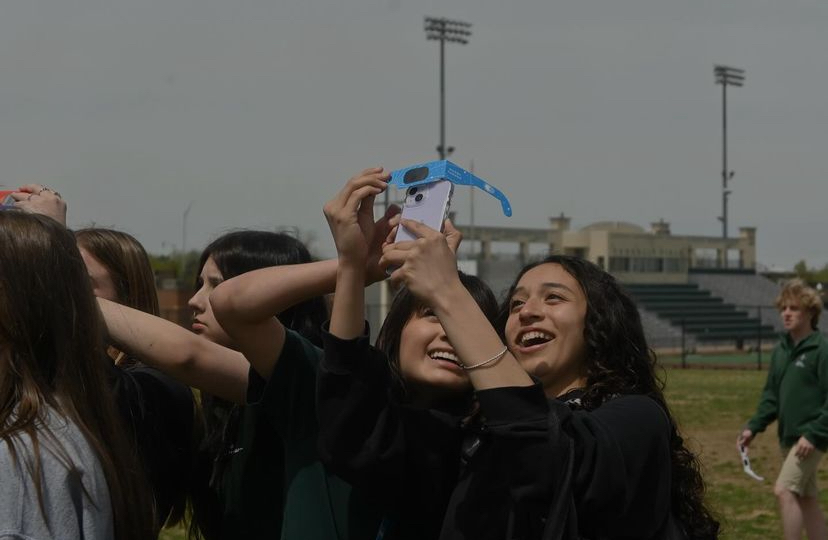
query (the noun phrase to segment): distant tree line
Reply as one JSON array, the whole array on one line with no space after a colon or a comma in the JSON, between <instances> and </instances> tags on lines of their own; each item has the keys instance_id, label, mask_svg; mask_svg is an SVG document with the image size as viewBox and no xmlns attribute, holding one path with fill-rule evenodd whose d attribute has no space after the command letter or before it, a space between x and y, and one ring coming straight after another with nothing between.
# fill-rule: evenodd
<instances>
[{"instance_id":1,"label":"distant tree line","mask_svg":"<svg viewBox=\"0 0 828 540\"><path fill-rule=\"evenodd\" d=\"M174 279L179 289L191 289L195 287L200 251L196 250L191 250L184 253L175 250L168 254L149 254L151 265L156 278L156 285L160 286L165 280ZM306 245L313 256L318 259L319 255L315 251L316 236L314 232L291 226L273 229L277 232L282 232L296 237Z\"/></svg>"},{"instance_id":2,"label":"distant tree line","mask_svg":"<svg viewBox=\"0 0 828 540\"><path fill-rule=\"evenodd\" d=\"M805 260L800 260L794 267L795 275L812 286L816 287L821 293L824 300L828 288L824 286L828 283L828 263L820 268L809 268Z\"/></svg>"}]
</instances>

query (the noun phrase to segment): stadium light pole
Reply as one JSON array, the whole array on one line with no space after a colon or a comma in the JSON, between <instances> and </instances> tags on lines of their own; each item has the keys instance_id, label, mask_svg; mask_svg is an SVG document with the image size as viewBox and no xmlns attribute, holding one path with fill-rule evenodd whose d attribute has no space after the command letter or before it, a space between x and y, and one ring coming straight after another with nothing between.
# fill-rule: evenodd
<instances>
[{"instance_id":1,"label":"stadium light pole","mask_svg":"<svg viewBox=\"0 0 828 540\"><path fill-rule=\"evenodd\" d=\"M425 17L424 29L428 40L436 40L440 42L440 143L437 149L440 159L444 159L454 151L454 147L446 147L445 140L445 42L457 43L466 45L471 34L471 23L443 18Z\"/></svg>"},{"instance_id":2,"label":"stadium light pole","mask_svg":"<svg viewBox=\"0 0 828 540\"><path fill-rule=\"evenodd\" d=\"M728 170L727 159L727 121L726 90L727 86L742 87L744 83L744 78L745 71L742 69L721 65L714 65L715 84L722 84L722 128L723 132L722 145L722 215L718 218L722 223L723 232L722 235L724 239L728 239L728 198L731 192L728 188L728 181L732 179L734 175L734 171Z\"/></svg>"}]
</instances>

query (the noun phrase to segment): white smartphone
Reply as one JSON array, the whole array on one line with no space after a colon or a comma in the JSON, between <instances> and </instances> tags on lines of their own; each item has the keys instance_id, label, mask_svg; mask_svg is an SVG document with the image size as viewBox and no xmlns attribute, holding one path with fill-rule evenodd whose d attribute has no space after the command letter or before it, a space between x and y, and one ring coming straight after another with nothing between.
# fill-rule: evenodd
<instances>
[{"instance_id":1,"label":"white smartphone","mask_svg":"<svg viewBox=\"0 0 828 540\"><path fill-rule=\"evenodd\" d=\"M416 220L435 230L442 231L444 222L448 215L450 203L454 188L454 184L446 179L407 188L401 215L403 219ZM415 240L415 236L400 224L395 237L395 242Z\"/></svg>"}]
</instances>

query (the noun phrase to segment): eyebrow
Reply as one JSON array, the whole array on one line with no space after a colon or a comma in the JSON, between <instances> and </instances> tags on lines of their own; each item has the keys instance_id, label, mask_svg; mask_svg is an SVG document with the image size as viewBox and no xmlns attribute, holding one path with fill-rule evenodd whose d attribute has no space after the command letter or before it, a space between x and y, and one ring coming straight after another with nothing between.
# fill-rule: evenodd
<instances>
[{"instance_id":1,"label":"eyebrow","mask_svg":"<svg viewBox=\"0 0 828 540\"><path fill-rule=\"evenodd\" d=\"M546 282L541 284L541 287L545 289L563 289L573 294L576 294L572 289L565 285L561 283L553 282ZM513 295L521 292L525 293L527 288L520 286L515 288Z\"/></svg>"}]
</instances>

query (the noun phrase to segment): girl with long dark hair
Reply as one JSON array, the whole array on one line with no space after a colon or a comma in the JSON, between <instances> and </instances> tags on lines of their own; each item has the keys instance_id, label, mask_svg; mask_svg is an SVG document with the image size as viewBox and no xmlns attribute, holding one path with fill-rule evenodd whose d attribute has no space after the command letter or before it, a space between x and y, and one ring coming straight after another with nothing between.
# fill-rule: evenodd
<instances>
[{"instance_id":1,"label":"girl with long dark hair","mask_svg":"<svg viewBox=\"0 0 828 540\"><path fill-rule=\"evenodd\" d=\"M106 355L115 364L109 366L108 373L112 390L133 449L141 461L152 492L157 529L178 524L183 520L187 506L190 465L199 432L195 428L195 409L191 390L186 386L107 343ZM157 316L160 311L154 276L147 253L137 239L125 232L111 229L92 227L74 231L74 236L84 263L94 295ZM65 226L66 218L66 203L57 192L38 184L29 184L20 188L15 205L23 210L48 216Z\"/></svg>"},{"instance_id":2,"label":"girl with long dark hair","mask_svg":"<svg viewBox=\"0 0 828 540\"><path fill-rule=\"evenodd\" d=\"M194 519L191 535L207 538L361 538L378 527L367 505L354 504L349 485L326 472L316 456L316 427L313 421L314 361L318 357L319 329L327 315L326 306L320 295L332 289L337 261L314 261L302 243L287 234L258 231L239 231L222 236L203 250L196 292L188 303L193 311L192 333L166 321L101 300L101 306L112 337L124 348L182 381L202 390L202 399L208 435L197 462L199 484L192 492ZM247 302L244 291L235 287L264 272L268 291L244 310L238 323L221 291L227 291L232 302ZM250 333L245 333L249 317L262 317ZM222 303L225 316L217 320ZM257 307L266 298L266 306Z\"/></svg>"},{"instance_id":3,"label":"girl with long dark hair","mask_svg":"<svg viewBox=\"0 0 828 540\"><path fill-rule=\"evenodd\" d=\"M446 512L440 538L716 538L719 526L703 503L704 486L695 457L687 450L666 405L636 307L611 276L590 263L574 257L553 256L521 270L503 306L499 332L489 324L454 276L455 259L443 235L416 222L406 221L401 224L419 236L416 241L386 247L382 263L399 268L391 276L394 282L403 283L419 298L432 305L465 366L480 404L480 420L469 427L463 468Z\"/></svg>"},{"instance_id":4,"label":"girl with long dark hair","mask_svg":"<svg viewBox=\"0 0 828 540\"><path fill-rule=\"evenodd\" d=\"M202 391L201 400L207 428L207 436L199 458L202 484L195 508L196 523L204 531L222 531L219 537L254 538L284 530L285 524L293 522L285 514L285 506L290 500L286 483L294 471L285 459L285 442L271 426L268 408L251 396L250 387L264 384L271 379L272 367L276 363L281 351L274 348L273 355L258 365L241 356L249 368L241 402L234 403L214 394ZM311 255L302 243L287 234L261 231L237 231L220 237L205 248L199 260L198 290L188 303L193 311L193 332L229 348L238 354L244 351L245 343L230 336L216 317L212 293L223 282L256 270L271 267L282 273L291 265L302 267L312 262ZM297 304L287 301L283 293L275 300L287 327L311 343L320 343L319 328L327 317L327 310L323 299L316 295L303 296Z\"/></svg>"},{"instance_id":5,"label":"girl with long dark hair","mask_svg":"<svg viewBox=\"0 0 828 540\"><path fill-rule=\"evenodd\" d=\"M47 217L12 210L0 212L0 396L0 518L0 532L16 537L37 538L108 538L146 540L154 535L153 507L142 470L127 439L108 386L108 364L104 357L103 334L85 267L72 236L61 224Z\"/></svg>"},{"instance_id":6,"label":"girl with long dark hair","mask_svg":"<svg viewBox=\"0 0 828 540\"><path fill-rule=\"evenodd\" d=\"M458 354L430 305L404 288L398 292L381 327L375 347L369 345L370 330L364 320L365 293L363 287L372 268L372 247L386 238L373 221L373 198L387 187L388 174L380 169L368 169L347 182L339 194L326 205L325 212L337 247L339 264L329 332L325 332L325 353L317 384L317 406L320 423L320 450L324 461L332 470L372 497L372 504L384 514L379 536L394 540L433 538L438 534L452 488L459 473L462 426L474 412L470 382L460 364ZM498 309L493 294L480 279L454 271L455 277L489 321L494 322Z\"/></svg>"}]
</instances>

